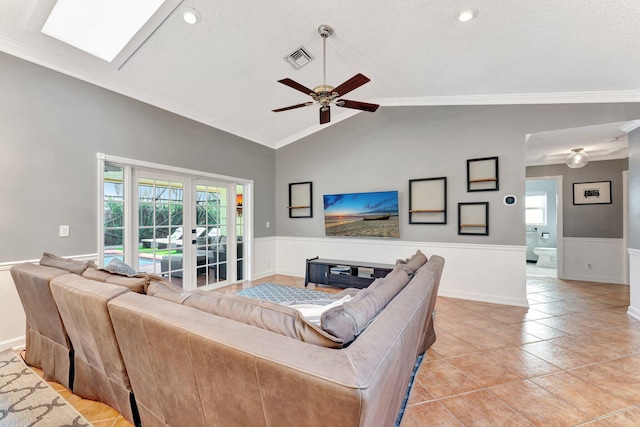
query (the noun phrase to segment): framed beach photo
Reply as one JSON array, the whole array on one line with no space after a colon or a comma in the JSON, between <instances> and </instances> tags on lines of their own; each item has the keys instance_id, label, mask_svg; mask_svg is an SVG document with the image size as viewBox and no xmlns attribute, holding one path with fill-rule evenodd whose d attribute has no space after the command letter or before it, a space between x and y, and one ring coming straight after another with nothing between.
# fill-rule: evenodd
<instances>
[{"instance_id":1,"label":"framed beach photo","mask_svg":"<svg viewBox=\"0 0 640 427\"><path fill-rule=\"evenodd\" d=\"M591 182L573 183L573 205L612 204L611 193L611 181L600 181L596 182Z\"/></svg>"}]
</instances>

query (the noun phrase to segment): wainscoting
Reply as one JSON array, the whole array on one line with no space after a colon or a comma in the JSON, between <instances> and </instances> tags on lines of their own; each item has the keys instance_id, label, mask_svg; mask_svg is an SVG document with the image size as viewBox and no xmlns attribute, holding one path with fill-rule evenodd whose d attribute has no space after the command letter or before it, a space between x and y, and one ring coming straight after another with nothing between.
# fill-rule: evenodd
<instances>
[{"instance_id":1,"label":"wainscoting","mask_svg":"<svg viewBox=\"0 0 640 427\"><path fill-rule=\"evenodd\" d=\"M440 296L527 307L525 274L526 270L525 256L526 246L515 246L413 242L374 240L325 238L276 237L277 273L286 275L305 276L305 259L317 256L323 258L359 261L363 260L382 263L392 263L399 258L406 258L419 249L428 256L435 254L445 257L446 262L439 290Z\"/></svg>"},{"instance_id":2,"label":"wainscoting","mask_svg":"<svg viewBox=\"0 0 640 427\"><path fill-rule=\"evenodd\" d=\"M589 238L565 238L563 240L563 255L562 259L563 279L618 284L626 284L625 269L626 249L623 239Z\"/></svg>"},{"instance_id":3,"label":"wainscoting","mask_svg":"<svg viewBox=\"0 0 640 427\"><path fill-rule=\"evenodd\" d=\"M628 314L637 320L640 320L640 250L636 249L628 249L630 274L630 305L628 309Z\"/></svg>"}]
</instances>

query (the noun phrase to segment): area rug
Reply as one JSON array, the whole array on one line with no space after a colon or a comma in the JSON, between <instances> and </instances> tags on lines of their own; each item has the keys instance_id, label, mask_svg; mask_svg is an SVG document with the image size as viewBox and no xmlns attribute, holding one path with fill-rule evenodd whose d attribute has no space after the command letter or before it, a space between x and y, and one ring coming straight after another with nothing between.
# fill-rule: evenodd
<instances>
[{"instance_id":1,"label":"area rug","mask_svg":"<svg viewBox=\"0 0 640 427\"><path fill-rule=\"evenodd\" d=\"M424 357L424 354L420 354L417 358L412 372L406 393L402 404L397 417L394 427L399 427L401 423L412 389L414 383L415 377Z\"/></svg>"},{"instance_id":2,"label":"area rug","mask_svg":"<svg viewBox=\"0 0 640 427\"><path fill-rule=\"evenodd\" d=\"M0 426L23 427L91 427L90 423L81 415L61 396L23 362L22 358L10 349L0 352Z\"/></svg>"},{"instance_id":3,"label":"area rug","mask_svg":"<svg viewBox=\"0 0 640 427\"><path fill-rule=\"evenodd\" d=\"M285 303L288 305L295 303L299 304L304 303L315 303L319 305L327 305L333 301L329 298L331 294L324 292L290 286L271 283L265 283L257 286L239 291L235 294L257 299L265 300L279 304Z\"/></svg>"}]
</instances>

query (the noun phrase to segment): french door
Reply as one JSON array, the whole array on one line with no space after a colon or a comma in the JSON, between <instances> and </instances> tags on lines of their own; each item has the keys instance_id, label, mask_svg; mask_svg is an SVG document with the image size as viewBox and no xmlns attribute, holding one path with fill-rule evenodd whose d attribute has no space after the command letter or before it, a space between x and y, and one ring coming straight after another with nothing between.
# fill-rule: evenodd
<instances>
[{"instance_id":1,"label":"french door","mask_svg":"<svg viewBox=\"0 0 640 427\"><path fill-rule=\"evenodd\" d=\"M128 233L132 237L126 240L131 246L124 251L132 256L131 264L138 271L159 275L184 289L220 287L235 281L238 275L236 269L228 268L237 264L235 207L231 203L236 194L236 184L223 183L134 169L132 173L132 226Z\"/></svg>"}]
</instances>

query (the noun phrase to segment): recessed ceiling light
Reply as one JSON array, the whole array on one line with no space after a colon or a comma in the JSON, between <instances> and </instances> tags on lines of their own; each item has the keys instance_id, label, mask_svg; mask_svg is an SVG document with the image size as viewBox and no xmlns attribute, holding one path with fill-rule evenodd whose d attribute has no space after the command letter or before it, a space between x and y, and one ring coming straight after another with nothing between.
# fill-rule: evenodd
<instances>
[{"instance_id":1,"label":"recessed ceiling light","mask_svg":"<svg viewBox=\"0 0 640 427\"><path fill-rule=\"evenodd\" d=\"M467 9L466 10L462 10L458 15L458 20L462 22L466 22L471 20L474 16L475 15L473 10Z\"/></svg>"},{"instance_id":2,"label":"recessed ceiling light","mask_svg":"<svg viewBox=\"0 0 640 427\"><path fill-rule=\"evenodd\" d=\"M182 10L182 15L183 19L186 23L191 25L196 24L200 22L200 15L198 11L193 8L187 7Z\"/></svg>"}]
</instances>

